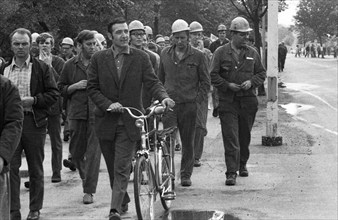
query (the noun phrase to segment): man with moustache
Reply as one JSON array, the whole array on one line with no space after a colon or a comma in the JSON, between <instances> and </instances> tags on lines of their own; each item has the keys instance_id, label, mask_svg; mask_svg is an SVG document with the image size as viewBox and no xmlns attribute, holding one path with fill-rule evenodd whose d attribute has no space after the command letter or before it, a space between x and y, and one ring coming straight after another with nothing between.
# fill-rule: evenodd
<instances>
[{"instance_id":1,"label":"man with moustache","mask_svg":"<svg viewBox=\"0 0 338 220\"><path fill-rule=\"evenodd\" d=\"M189 26L187 22L181 19L177 19L172 25L172 32L173 36L172 41L173 45L169 47L164 48L161 54L159 77L166 89L170 97L174 100L176 104L174 110L169 112L162 118L163 124L165 128L176 126L179 128L182 143L181 176L181 185L187 187L192 185L191 176L193 171L194 161L194 144L197 110L197 105L203 102L210 88L210 77L208 71L208 64L207 59L203 52L193 47L189 43Z\"/></svg>"},{"instance_id":2,"label":"man with moustache","mask_svg":"<svg viewBox=\"0 0 338 220\"><path fill-rule=\"evenodd\" d=\"M89 204L93 203L93 195L96 191L99 173L101 153L97 137L94 130L94 115L93 113L94 105L89 98L86 90L87 86L87 77L86 70L87 70L92 56L97 50L96 40L94 31L84 30L78 34L76 40L80 53L65 63L65 64L58 82L58 87L61 92L62 96L68 100L68 114L70 137L69 149L72 156L72 160L79 172L83 185L83 190L84 194L83 199L83 204Z\"/></svg>"},{"instance_id":3,"label":"man with moustache","mask_svg":"<svg viewBox=\"0 0 338 220\"><path fill-rule=\"evenodd\" d=\"M246 165L249 158L249 148L251 137L251 131L258 108L258 101L256 95L255 89L264 82L266 75L266 71L261 62L260 56L255 49L247 45L251 29L247 20L241 17L237 17L231 21L230 29L232 37L230 43L220 47L215 51L211 65L211 83L218 89L219 97L219 114L221 125L224 149L225 161L227 169L226 174L226 185L236 185L237 172L239 169L239 176L245 177L249 175Z\"/></svg>"},{"instance_id":4,"label":"man with moustache","mask_svg":"<svg viewBox=\"0 0 338 220\"><path fill-rule=\"evenodd\" d=\"M49 66L43 62L30 56L30 49L32 40L30 31L23 28L18 28L10 34L11 46L14 56L12 60L4 70L3 75L11 80L18 88L24 111L24 115L23 128L20 142L13 156L10 164L11 208L11 219L21 219L20 204L20 181L19 170L22 160L21 155L24 150L28 166L29 179L30 183L29 198L30 203L29 206L30 211L27 218L28 220L39 219L41 210L43 205L44 187L44 172L43 170L44 148L47 130L49 107L55 103L59 94L52 72Z\"/></svg>"},{"instance_id":5,"label":"man with moustache","mask_svg":"<svg viewBox=\"0 0 338 220\"><path fill-rule=\"evenodd\" d=\"M131 166L131 161L135 151L137 141L140 141L140 131L135 125L135 120L126 112L122 111L123 106L133 107L143 111L141 96L142 87L145 87L155 99L160 101L164 106L172 108L175 104L168 96L163 86L158 79L154 72L148 55L143 51L129 47L129 32L127 22L122 18L117 18L107 26L112 38L112 46L109 50L100 51L94 54L87 72L88 76L88 92L90 97L96 106L95 111L95 129L99 139L101 149L107 165L112 192L111 206L109 216L109 220L117 220L121 219L121 214L127 211L130 200L127 189Z\"/></svg>"}]
</instances>

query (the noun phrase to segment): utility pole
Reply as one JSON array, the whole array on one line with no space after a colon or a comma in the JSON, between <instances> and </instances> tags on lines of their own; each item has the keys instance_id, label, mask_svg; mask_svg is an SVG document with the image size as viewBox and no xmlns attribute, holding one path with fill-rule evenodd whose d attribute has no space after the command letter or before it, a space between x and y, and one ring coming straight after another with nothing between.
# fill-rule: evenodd
<instances>
[{"instance_id":1,"label":"utility pole","mask_svg":"<svg viewBox=\"0 0 338 220\"><path fill-rule=\"evenodd\" d=\"M266 132L266 136L262 136L262 145L267 146L278 146L282 145L282 137L278 133L278 81L278 68L277 70L278 62L278 6L278 0L268 0L268 31L267 36L268 42L267 49L268 47L267 66L267 111Z\"/></svg>"}]
</instances>

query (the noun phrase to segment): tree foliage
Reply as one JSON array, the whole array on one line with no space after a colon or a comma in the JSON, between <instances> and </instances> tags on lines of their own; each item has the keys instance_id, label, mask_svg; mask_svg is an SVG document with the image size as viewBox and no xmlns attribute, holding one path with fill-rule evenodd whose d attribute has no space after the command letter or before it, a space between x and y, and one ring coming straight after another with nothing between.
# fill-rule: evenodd
<instances>
[{"instance_id":1,"label":"tree foliage","mask_svg":"<svg viewBox=\"0 0 338 220\"><path fill-rule=\"evenodd\" d=\"M299 10L297 12L296 17L295 15L296 24L299 28L299 30L308 28L313 30L318 38L320 43L323 44L323 37L327 34L332 34L337 33L337 18L338 18L337 14L338 8L336 0L301 0L299 6L298 5Z\"/></svg>"}]
</instances>

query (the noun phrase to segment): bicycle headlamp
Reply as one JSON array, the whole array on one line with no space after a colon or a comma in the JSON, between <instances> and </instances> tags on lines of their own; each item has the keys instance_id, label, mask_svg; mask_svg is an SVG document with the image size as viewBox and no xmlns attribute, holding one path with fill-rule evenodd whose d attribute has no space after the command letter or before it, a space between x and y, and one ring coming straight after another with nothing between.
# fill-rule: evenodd
<instances>
[{"instance_id":1,"label":"bicycle headlamp","mask_svg":"<svg viewBox=\"0 0 338 220\"><path fill-rule=\"evenodd\" d=\"M139 127L140 128L144 126L144 120L142 119L137 119L135 122L136 127Z\"/></svg>"}]
</instances>

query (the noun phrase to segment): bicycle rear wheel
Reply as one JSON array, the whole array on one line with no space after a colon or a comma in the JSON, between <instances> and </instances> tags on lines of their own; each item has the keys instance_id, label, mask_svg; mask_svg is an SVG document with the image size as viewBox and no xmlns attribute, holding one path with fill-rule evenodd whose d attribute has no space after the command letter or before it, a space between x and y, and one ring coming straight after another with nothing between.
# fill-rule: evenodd
<instances>
[{"instance_id":1,"label":"bicycle rear wheel","mask_svg":"<svg viewBox=\"0 0 338 220\"><path fill-rule=\"evenodd\" d=\"M174 162L169 150L171 149L169 144L168 142L164 142L165 144L166 145L162 147L162 152L161 165L162 163L160 175L162 175L162 180L161 184L162 186L162 190L160 193L160 197L162 205L165 210L168 210L170 207L172 202L175 198L175 194L174 190L175 186L175 180L174 176L175 172L174 167Z\"/></svg>"},{"instance_id":2,"label":"bicycle rear wheel","mask_svg":"<svg viewBox=\"0 0 338 220\"><path fill-rule=\"evenodd\" d=\"M139 220L143 220L154 219L155 215L154 210L154 204L157 191L154 177L154 173L149 159L148 161L144 156L141 156L136 159L134 174L134 192L135 204L137 215Z\"/></svg>"}]
</instances>

